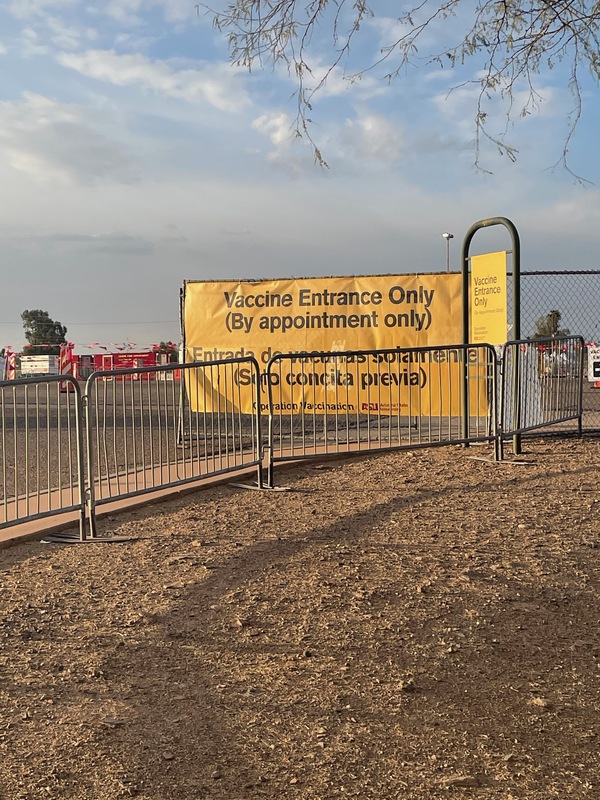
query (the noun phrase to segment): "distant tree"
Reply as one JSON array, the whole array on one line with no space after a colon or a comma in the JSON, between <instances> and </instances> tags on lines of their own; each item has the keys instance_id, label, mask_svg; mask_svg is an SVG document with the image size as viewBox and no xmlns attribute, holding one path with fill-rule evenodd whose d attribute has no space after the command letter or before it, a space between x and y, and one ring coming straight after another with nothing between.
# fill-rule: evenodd
<instances>
[{"instance_id":1,"label":"distant tree","mask_svg":"<svg viewBox=\"0 0 600 800\"><path fill-rule=\"evenodd\" d=\"M554 309L544 316L539 318L536 322L536 327L532 338L536 339L557 337L562 336L568 336L570 332L568 328L560 328L560 323L562 316L560 310Z\"/></svg>"},{"instance_id":2,"label":"distant tree","mask_svg":"<svg viewBox=\"0 0 600 800\"><path fill-rule=\"evenodd\" d=\"M171 341L165 342L161 340L160 344L153 346L153 351L158 354L168 354L168 361L172 363L176 363L178 359L178 346Z\"/></svg>"},{"instance_id":3,"label":"distant tree","mask_svg":"<svg viewBox=\"0 0 600 800\"><path fill-rule=\"evenodd\" d=\"M26 338L29 344L24 347L23 354L28 355L58 355L60 351L60 345L66 342L66 337L67 328L59 322L52 319L47 312L40 309L25 310L21 315Z\"/></svg>"},{"instance_id":4,"label":"distant tree","mask_svg":"<svg viewBox=\"0 0 600 800\"><path fill-rule=\"evenodd\" d=\"M0 350L0 358L4 358L5 356L5 351L6 353L5 347L2 347Z\"/></svg>"}]
</instances>

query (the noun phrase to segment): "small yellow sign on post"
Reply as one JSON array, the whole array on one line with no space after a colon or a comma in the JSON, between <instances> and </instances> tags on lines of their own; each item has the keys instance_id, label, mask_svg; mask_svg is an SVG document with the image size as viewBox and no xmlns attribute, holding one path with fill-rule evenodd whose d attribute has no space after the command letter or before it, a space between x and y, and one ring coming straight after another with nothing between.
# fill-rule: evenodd
<instances>
[{"instance_id":1,"label":"small yellow sign on post","mask_svg":"<svg viewBox=\"0 0 600 800\"><path fill-rule=\"evenodd\" d=\"M502 251L471 257L471 335L470 342L475 343L486 343L499 346L507 341L507 251Z\"/></svg>"}]
</instances>

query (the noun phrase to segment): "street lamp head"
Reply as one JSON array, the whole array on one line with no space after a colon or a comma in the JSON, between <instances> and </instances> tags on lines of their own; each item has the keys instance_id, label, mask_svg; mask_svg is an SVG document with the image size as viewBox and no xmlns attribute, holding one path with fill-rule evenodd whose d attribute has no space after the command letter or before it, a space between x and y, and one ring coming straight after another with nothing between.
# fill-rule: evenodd
<instances>
[{"instance_id":1,"label":"street lamp head","mask_svg":"<svg viewBox=\"0 0 600 800\"><path fill-rule=\"evenodd\" d=\"M447 241L453 238L454 238L453 234L448 232L444 232L443 234L442 232L443 239L444 237Z\"/></svg>"}]
</instances>

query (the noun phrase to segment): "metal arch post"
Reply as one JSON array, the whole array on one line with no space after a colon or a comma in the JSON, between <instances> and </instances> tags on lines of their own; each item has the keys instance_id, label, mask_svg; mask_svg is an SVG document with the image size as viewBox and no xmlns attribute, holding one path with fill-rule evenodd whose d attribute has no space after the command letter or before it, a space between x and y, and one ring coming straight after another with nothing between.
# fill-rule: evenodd
<instances>
[{"instance_id":1,"label":"metal arch post","mask_svg":"<svg viewBox=\"0 0 600 800\"><path fill-rule=\"evenodd\" d=\"M179 313L180 335L181 352L179 352L179 363L186 363L186 343L185 326L184 322L185 318L185 295L186 281L180 289L179 300ZM184 416L185 382L183 373L181 373L180 388L178 428L178 439L180 446L184 447L184 437L185 433Z\"/></svg>"},{"instance_id":2,"label":"metal arch post","mask_svg":"<svg viewBox=\"0 0 600 800\"><path fill-rule=\"evenodd\" d=\"M517 229L510 219L503 217L493 217L476 221L469 229L464 237L461 249L462 297L462 312L463 344L469 344L470 332L469 279L469 250L471 242L476 232L480 229L502 224L510 233L512 242L513 266L513 338L519 341L521 334L520 262L520 241ZM468 365L466 359L463 365L463 403L462 438L467 440L469 431ZM518 406L515 410L516 415L520 415L520 405L519 398L520 390L518 354L515 358L515 381L514 385ZM513 451L516 455L521 453L521 437L518 433L513 436Z\"/></svg>"}]
</instances>

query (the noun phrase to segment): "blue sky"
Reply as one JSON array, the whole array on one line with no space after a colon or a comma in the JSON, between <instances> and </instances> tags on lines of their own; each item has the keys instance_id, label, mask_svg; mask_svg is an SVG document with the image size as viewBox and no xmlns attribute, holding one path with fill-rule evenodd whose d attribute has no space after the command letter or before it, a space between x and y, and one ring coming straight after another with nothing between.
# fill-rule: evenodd
<instances>
[{"instance_id":1,"label":"blue sky","mask_svg":"<svg viewBox=\"0 0 600 800\"><path fill-rule=\"evenodd\" d=\"M65 325L79 352L91 352L85 345L133 342L138 347L179 336L178 297L183 280L445 271L446 251L442 231L452 231L451 264L457 268L461 239L474 221L491 216L509 216L521 234L523 269L597 268L599 223L598 90L586 80L584 115L570 147L571 167L592 183L583 187L556 163L562 153L572 101L560 70L540 77L541 108L509 130L510 141L520 150L516 164L484 147L481 161L491 175L474 168L473 124L475 88L450 89L477 76L478 63L467 64L460 72L427 67L425 55L461 26L458 19L431 31L423 45L421 65L389 85L376 70L350 86L336 70L314 102L312 132L331 168L316 167L309 143L294 140L290 130L295 115L294 82L283 68L248 73L229 66L225 40L188 0L113 0L92 6L78 0L13 0L0 6L0 178L2 187L0 325L0 345L23 345L22 310L41 307ZM364 26L347 69L369 64L392 34L391 4L381 3L382 15ZM510 246L498 228L477 235L473 253ZM325 35L315 37L310 52L316 75L328 61ZM493 132L503 129L503 111L496 102L489 111Z\"/></svg>"}]
</instances>

